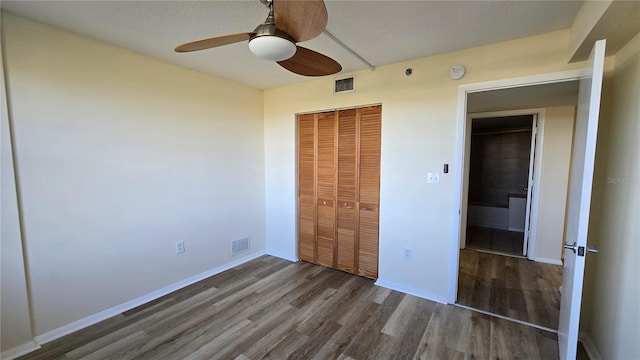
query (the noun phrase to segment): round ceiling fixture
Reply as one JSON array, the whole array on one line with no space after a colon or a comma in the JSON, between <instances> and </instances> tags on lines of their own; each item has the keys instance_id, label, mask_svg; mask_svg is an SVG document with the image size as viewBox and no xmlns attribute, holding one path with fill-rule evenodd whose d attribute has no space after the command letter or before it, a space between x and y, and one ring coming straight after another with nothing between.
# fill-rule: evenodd
<instances>
[{"instance_id":1,"label":"round ceiling fixture","mask_svg":"<svg viewBox=\"0 0 640 360\"><path fill-rule=\"evenodd\" d=\"M465 74L466 70L464 66L462 64L458 64L456 65L455 65L450 68L449 75L452 80L458 80L462 78Z\"/></svg>"},{"instance_id":2,"label":"round ceiling fixture","mask_svg":"<svg viewBox=\"0 0 640 360\"><path fill-rule=\"evenodd\" d=\"M255 37L249 41L249 48L252 53L261 58L273 61L282 61L291 58L296 52L296 46L292 41L275 35L268 36L263 36Z\"/></svg>"}]
</instances>

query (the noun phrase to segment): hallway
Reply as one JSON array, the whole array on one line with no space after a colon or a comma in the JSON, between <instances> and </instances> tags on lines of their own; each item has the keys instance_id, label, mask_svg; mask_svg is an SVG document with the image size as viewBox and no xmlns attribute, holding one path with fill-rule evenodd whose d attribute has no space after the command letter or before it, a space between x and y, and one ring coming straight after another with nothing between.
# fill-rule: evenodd
<instances>
[{"instance_id":1,"label":"hallway","mask_svg":"<svg viewBox=\"0 0 640 360\"><path fill-rule=\"evenodd\" d=\"M502 253L514 256L523 257L523 249L524 233L469 225L467 228L467 247L474 249Z\"/></svg>"},{"instance_id":2,"label":"hallway","mask_svg":"<svg viewBox=\"0 0 640 360\"><path fill-rule=\"evenodd\" d=\"M534 262L526 259L492 254L464 248L460 253L458 292L458 304L530 323L554 330L558 328L560 297L559 287L562 283L562 266Z\"/></svg>"}]
</instances>

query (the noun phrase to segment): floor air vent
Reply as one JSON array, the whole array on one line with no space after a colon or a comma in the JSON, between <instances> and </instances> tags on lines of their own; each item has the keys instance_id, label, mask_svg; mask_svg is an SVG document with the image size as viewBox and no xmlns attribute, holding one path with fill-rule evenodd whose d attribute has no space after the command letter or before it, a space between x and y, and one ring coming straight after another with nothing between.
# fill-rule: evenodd
<instances>
[{"instance_id":1,"label":"floor air vent","mask_svg":"<svg viewBox=\"0 0 640 360\"><path fill-rule=\"evenodd\" d=\"M235 255L246 251L249 250L249 238L241 238L243 239L233 240L232 243L232 250L231 248L232 255Z\"/></svg>"},{"instance_id":2,"label":"floor air vent","mask_svg":"<svg viewBox=\"0 0 640 360\"><path fill-rule=\"evenodd\" d=\"M335 80L334 93L338 93L351 92L355 91L354 78L355 77L349 77L347 78L339 79Z\"/></svg>"}]
</instances>

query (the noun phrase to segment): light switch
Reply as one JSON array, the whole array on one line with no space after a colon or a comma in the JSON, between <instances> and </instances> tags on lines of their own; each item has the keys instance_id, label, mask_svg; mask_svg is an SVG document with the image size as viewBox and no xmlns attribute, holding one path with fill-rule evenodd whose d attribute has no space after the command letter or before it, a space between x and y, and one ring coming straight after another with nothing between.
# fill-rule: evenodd
<instances>
[{"instance_id":1,"label":"light switch","mask_svg":"<svg viewBox=\"0 0 640 360\"><path fill-rule=\"evenodd\" d=\"M427 179L429 184L439 184L439 173L433 173L429 172L428 175L428 179Z\"/></svg>"}]
</instances>

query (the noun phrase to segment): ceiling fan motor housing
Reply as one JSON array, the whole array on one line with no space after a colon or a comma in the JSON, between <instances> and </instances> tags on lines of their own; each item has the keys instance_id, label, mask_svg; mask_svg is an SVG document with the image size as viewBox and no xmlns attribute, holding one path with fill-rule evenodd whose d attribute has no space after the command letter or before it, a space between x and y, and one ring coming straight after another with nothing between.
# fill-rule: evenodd
<instances>
[{"instance_id":1,"label":"ceiling fan motor housing","mask_svg":"<svg viewBox=\"0 0 640 360\"><path fill-rule=\"evenodd\" d=\"M291 58L296 52L296 47L295 43L288 34L280 30L272 23L265 23L258 26L255 30L249 41L249 47L252 53L261 58L273 61L281 61Z\"/></svg>"}]
</instances>

